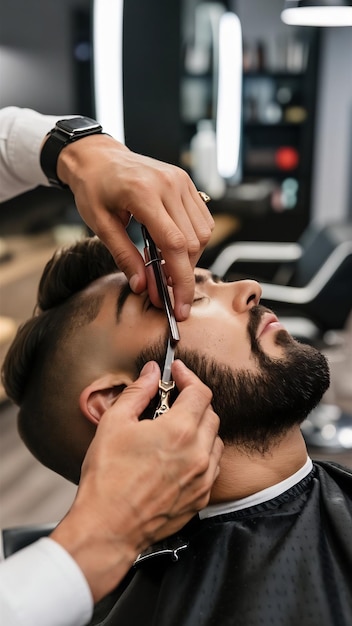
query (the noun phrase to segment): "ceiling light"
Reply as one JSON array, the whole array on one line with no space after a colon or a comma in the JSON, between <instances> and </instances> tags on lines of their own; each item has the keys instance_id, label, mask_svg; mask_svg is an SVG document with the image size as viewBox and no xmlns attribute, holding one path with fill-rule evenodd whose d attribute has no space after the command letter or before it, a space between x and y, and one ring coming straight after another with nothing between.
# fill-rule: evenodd
<instances>
[{"instance_id":1,"label":"ceiling light","mask_svg":"<svg viewBox=\"0 0 352 626\"><path fill-rule=\"evenodd\" d=\"M312 26L327 26L331 27L344 26L352 26L352 1L348 0L285 0L285 7L281 14L282 21L289 25Z\"/></svg>"},{"instance_id":2,"label":"ceiling light","mask_svg":"<svg viewBox=\"0 0 352 626\"><path fill-rule=\"evenodd\" d=\"M231 179L239 175L241 134L242 81L242 32L240 20L234 13L227 12L220 18L219 31L219 54L218 77L218 93L216 113L217 155L217 165L219 174L224 178Z\"/></svg>"},{"instance_id":3,"label":"ceiling light","mask_svg":"<svg viewBox=\"0 0 352 626\"><path fill-rule=\"evenodd\" d=\"M123 18L123 0L95 0L93 6L93 43L94 77L95 115L106 131L120 141L124 142L123 88L123 60L122 56Z\"/></svg>"}]
</instances>

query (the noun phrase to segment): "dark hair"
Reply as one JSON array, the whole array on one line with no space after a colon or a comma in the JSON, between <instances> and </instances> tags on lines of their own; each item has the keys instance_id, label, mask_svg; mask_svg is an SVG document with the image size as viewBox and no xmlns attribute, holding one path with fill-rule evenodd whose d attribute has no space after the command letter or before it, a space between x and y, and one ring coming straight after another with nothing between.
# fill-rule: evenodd
<instances>
[{"instance_id":1,"label":"dark hair","mask_svg":"<svg viewBox=\"0 0 352 626\"><path fill-rule=\"evenodd\" d=\"M86 287L100 277L119 271L110 253L97 237L85 239L55 253L45 267L38 288L37 303L33 317L27 321L20 327L4 361L1 374L3 384L8 397L20 406L18 421L19 432L26 445L41 462L74 482L78 482L80 467L88 441L76 444L70 436L70 426L72 426L72 416L60 416L59 406L61 401L60 395L65 394L65 389L60 383L62 375L66 376L67 372L60 372L55 361L57 350L69 345L70 339L77 328L89 323L95 319L101 307L102 297L97 296L87 298L83 291ZM72 470L72 455L77 460L75 471ZM68 441L70 445L69 454L63 454ZM66 443L62 448L63 455L57 454L61 444ZM76 415L77 407L72 407L72 414ZM92 427L89 432L93 435Z\"/></svg>"}]
</instances>

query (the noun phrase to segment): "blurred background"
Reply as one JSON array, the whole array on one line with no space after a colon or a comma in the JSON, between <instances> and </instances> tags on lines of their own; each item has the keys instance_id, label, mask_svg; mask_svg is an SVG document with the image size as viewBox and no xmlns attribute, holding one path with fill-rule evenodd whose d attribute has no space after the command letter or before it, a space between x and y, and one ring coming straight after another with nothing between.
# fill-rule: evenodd
<instances>
[{"instance_id":1,"label":"blurred background","mask_svg":"<svg viewBox=\"0 0 352 626\"><path fill-rule=\"evenodd\" d=\"M2 0L0 26L0 107L19 105L57 116L76 113L98 118L104 128L136 151L182 166L212 199L210 207L216 222L215 232L200 262L228 280L249 275L262 281L264 300L279 314L296 337L321 348L331 361L332 385L320 408L302 425L311 456L332 459L352 467L352 73L352 27L326 27L287 25L281 20L284 0L225 0L217 3L200 0L60 0ZM39 188L0 205L0 362L19 323L32 313L40 271L55 248L84 231L69 191ZM76 488L37 463L23 446L16 432L16 410L0 388L0 523L2 527L59 520L70 505ZM107 20L102 38L96 27L102 13ZM138 230L131 226L131 236L138 243Z\"/></svg>"}]
</instances>

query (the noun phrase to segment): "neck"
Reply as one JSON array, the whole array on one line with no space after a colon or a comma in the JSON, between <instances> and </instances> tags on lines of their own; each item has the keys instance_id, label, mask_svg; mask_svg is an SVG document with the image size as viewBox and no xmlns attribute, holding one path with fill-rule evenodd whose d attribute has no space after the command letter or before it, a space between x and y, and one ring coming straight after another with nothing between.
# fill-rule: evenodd
<instances>
[{"instance_id":1,"label":"neck","mask_svg":"<svg viewBox=\"0 0 352 626\"><path fill-rule=\"evenodd\" d=\"M300 469L304 464L307 458L307 452L305 443L299 427L295 427L276 443L266 453L254 452L249 453L232 445L225 445L223 456L220 465L220 473L213 487L210 500L211 504L244 498L276 484L286 479Z\"/></svg>"}]
</instances>

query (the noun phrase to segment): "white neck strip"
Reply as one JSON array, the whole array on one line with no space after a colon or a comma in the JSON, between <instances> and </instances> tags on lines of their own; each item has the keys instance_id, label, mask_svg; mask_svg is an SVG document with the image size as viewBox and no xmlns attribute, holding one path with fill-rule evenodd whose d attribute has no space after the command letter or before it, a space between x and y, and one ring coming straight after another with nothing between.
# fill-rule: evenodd
<instances>
[{"instance_id":1,"label":"white neck strip","mask_svg":"<svg viewBox=\"0 0 352 626\"><path fill-rule=\"evenodd\" d=\"M277 497L292 487L303 479L311 472L313 465L311 460L308 456L306 461L302 468L286 479L270 487L260 491L245 498L223 503L211 505L199 512L200 519L208 518L244 509L264 503Z\"/></svg>"}]
</instances>

